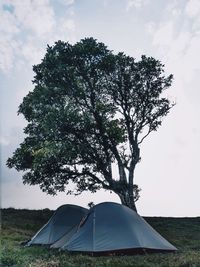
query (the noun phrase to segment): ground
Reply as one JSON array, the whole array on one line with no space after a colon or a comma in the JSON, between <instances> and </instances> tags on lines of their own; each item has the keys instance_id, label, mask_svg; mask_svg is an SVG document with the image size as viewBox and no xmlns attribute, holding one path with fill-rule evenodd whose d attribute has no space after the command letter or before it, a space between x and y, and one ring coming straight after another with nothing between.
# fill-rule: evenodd
<instances>
[{"instance_id":1,"label":"ground","mask_svg":"<svg viewBox=\"0 0 200 267\"><path fill-rule=\"evenodd\" d=\"M24 247L20 244L24 241L30 239L37 230L45 223L46 223L53 213L53 211L47 209L41 210L18 210L11 208L1 210L1 228L0 267L77 267L127 267L131 266L140 267L200 267L200 217L192 218L169 218L157 217L145 218L154 228L170 242L178 248L178 252L163 254L159 253L148 255L120 256L106 257L92 257L79 254L73 255L66 252L61 252L43 247Z\"/></svg>"}]
</instances>

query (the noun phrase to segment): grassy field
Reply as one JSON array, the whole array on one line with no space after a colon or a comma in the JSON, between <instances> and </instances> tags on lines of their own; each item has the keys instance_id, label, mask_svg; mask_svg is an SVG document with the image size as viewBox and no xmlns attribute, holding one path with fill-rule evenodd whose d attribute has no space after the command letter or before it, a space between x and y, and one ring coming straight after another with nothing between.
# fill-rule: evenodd
<instances>
[{"instance_id":1,"label":"grassy field","mask_svg":"<svg viewBox=\"0 0 200 267\"><path fill-rule=\"evenodd\" d=\"M76 255L72 255L66 252L61 252L43 247L33 247L25 248L19 244L32 236L49 218L54 212L47 209L43 210L17 210L10 208L10 209L1 209L1 218L2 222L1 231L0 264L1 267L7 267L11 266L20 267L73 267L126 267L130 266L141 267L200 267L200 217L194 218L165 218L159 217L145 218L152 226L168 240L179 249L177 253L141 255L127 256L103 257L92 257L78 254Z\"/></svg>"}]
</instances>

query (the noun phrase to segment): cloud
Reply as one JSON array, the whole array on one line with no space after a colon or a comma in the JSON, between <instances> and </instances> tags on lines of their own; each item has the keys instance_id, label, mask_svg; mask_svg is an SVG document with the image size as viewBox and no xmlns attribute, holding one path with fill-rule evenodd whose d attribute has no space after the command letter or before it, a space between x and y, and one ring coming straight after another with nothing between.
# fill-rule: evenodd
<instances>
[{"instance_id":1,"label":"cloud","mask_svg":"<svg viewBox=\"0 0 200 267\"><path fill-rule=\"evenodd\" d=\"M149 22L146 26L147 32L151 35L152 39L152 45L156 48L157 54L159 54L162 59L175 75L175 79L182 84L186 84L190 82L194 79L199 82L199 74L197 75L198 71L200 74L200 67L199 63L200 59L200 55L198 52L200 45L200 21L198 17L194 17L198 14L200 15L200 2L198 1L192 0L183 5L178 6L177 1L175 6L173 7L176 12L176 16L173 15L173 8L170 12L168 7L167 11L166 19L158 24L157 25L153 22ZM193 10L195 7L195 11Z\"/></svg>"},{"instance_id":2,"label":"cloud","mask_svg":"<svg viewBox=\"0 0 200 267\"><path fill-rule=\"evenodd\" d=\"M15 17L8 11L10 10L5 9L5 5L2 5L0 11L1 22L0 25L0 67L3 71L7 71L11 68L13 67L14 57L14 51L15 47L17 49L19 45L19 42L15 40L15 35L19 34L20 30Z\"/></svg>"},{"instance_id":3,"label":"cloud","mask_svg":"<svg viewBox=\"0 0 200 267\"><path fill-rule=\"evenodd\" d=\"M63 5L68 6L74 4L74 0L58 0L59 3Z\"/></svg>"},{"instance_id":4,"label":"cloud","mask_svg":"<svg viewBox=\"0 0 200 267\"><path fill-rule=\"evenodd\" d=\"M168 21L168 22L161 24L160 27L155 30L153 40L153 45L166 46L170 46L172 44L173 38L173 23L172 21Z\"/></svg>"},{"instance_id":5,"label":"cloud","mask_svg":"<svg viewBox=\"0 0 200 267\"><path fill-rule=\"evenodd\" d=\"M3 72L7 72L14 67L14 65L15 51L18 50L19 46L19 42L15 40L14 40L8 35L4 35L4 38L1 38L0 41L0 68Z\"/></svg>"},{"instance_id":6,"label":"cloud","mask_svg":"<svg viewBox=\"0 0 200 267\"><path fill-rule=\"evenodd\" d=\"M49 5L49 0L39 0L41 1L33 0L34 1L28 0L14 0L16 1L8 0L3 0L1 4L1 17L2 15L1 26L0 30L13 35L20 34L21 32L26 30L37 36L41 36L50 32L55 24L55 16L53 8Z\"/></svg>"},{"instance_id":7,"label":"cloud","mask_svg":"<svg viewBox=\"0 0 200 267\"><path fill-rule=\"evenodd\" d=\"M45 36L51 32L53 27L55 23L54 13L52 8L49 4L48 0L35 1L25 0L17 0L13 1L9 0L3 0L1 4L1 8L0 12L1 16L0 36L1 41L0 43L1 71L8 72L15 66L15 62L17 62L17 58L21 57L25 60L30 59L27 55L28 48L27 47L29 44L29 50L33 50L29 54L33 56L37 54L35 50L38 48L34 46L32 41L31 45L29 41L31 36L35 37L31 39L44 39Z\"/></svg>"},{"instance_id":8,"label":"cloud","mask_svg":"<svg viewBox=\"0 0 200 267\"><path fill-rule=\"evenodd\" d=\"M190 0L189 2L188 0L185 10L186 14L190 17L193 18L199 15L200 11L200 1L198 0Z\"/></svg>"},{"instance_id":9,"label":"cloud","mask_svg":"<svg viewBox=\"0 0 200 267\"><path fill-rule=\"evenodd\" d=\"M60 39L66 39L70 42L70 38L74 40L75 25L73 17L75 14L67 9L75 2L72 0L59 0L60 5L65 6L65 10L61 17L50 0L14 0L16 1L8 0L3 0L0 5L0 14L1 18L0 31L0 69L5 73L9 73L14 67L19 66L19 62L26 64L28 63L30 67L34 64L39 63L45 52L46 46L48 43L52 43Z\"/></svg>"},{"instance_id":10,"label":"cloud","mask_svg":"<svg viewBox=\"0 0 200 267\"><path fill-rule=\"evenodd\" d=\"M26 61L31 63L31 65L38 63L39 63L43 56L44 55L45 47L43 49L38 45L37 40L36 41L33 37L29 37L26 42L21 47L21 55Z\"/></svg>"},{"instance_id":11,"label":"cloud","mask_svg":"<svg viewBox=\"0 0 200 267\"><path fill-rule=\"evenodd\" d=\"M10 141L6 138L2 136L0 136L0 145L5 146L6 146L10 144Z\"/></svg>"},{"instance_id":12,"label":"cloud","mask_svg":"<svg viewBox=\"0 0 200 267\"><path fill-rule=\"evenodd\" d=\"M75 28L75 24L73 20L71 19L67 19L69 20L64 20L63 23L63 28L67 30L74 30Z\"/></svg>"},{"instance_id":13,"label":"cloud","mask_svg":"<svg viewBox=\"0 0 200 267\"><path fill-rule=\"evenodd\" d=\"M132 8L140 8L145 5L147 4L148 0L128 0L126 8L127 12L128 11Z\"/></svg>"}]
</instances>

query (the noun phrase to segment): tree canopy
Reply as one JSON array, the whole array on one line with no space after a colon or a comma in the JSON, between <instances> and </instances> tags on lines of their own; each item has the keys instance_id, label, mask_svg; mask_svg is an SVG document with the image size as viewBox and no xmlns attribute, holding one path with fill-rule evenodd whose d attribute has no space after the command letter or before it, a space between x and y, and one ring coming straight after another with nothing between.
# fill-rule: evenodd
<instances>
[{"instance_id":1,"label":"tree canopy","mask_svg":"<svg viewBox=\"0 0 200 267\"><path fill-rule=\"evenodd\" d=\"M28 123L24 130L26 136L23 143L17 148L12 157L7 160L7 166L15 168L19 171L24 171L23 182L32 185L38 184L42 190L50 194L55 194L59 191L78 194L86 190L94 192L101 188L112 191L118 194L123 204L135 209L135 201L138 197L138 187L134 183L134 172L136 164L140 161L140 146L144 139L152 132L157 130L173 105L162 93L166 89L171 86L173 75L165 76L163 64L152 57L142 56L138 62L134 58L121 53L115 54L103 44L92 38L86 38L73 45L66 42L58 41L52 46L48 46L46 53L41 63L33 67L35 75L33 82L35 86L33 91L29 92L19 107L19 113L23 114ZM69 187L69 182L73 182L76 186L75 188ZM118 174L116 178L113 168L117 168Z\"/></svg>"}]
</instances>

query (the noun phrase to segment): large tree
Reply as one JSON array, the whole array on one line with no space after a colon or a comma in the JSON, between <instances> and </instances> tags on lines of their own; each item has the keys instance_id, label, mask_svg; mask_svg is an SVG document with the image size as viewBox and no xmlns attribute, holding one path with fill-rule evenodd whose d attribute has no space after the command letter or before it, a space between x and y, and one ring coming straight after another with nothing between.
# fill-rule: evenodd
<instances>
[{"instance_id":1,"label":"large tree","mask_svg":"<svg viewBox=\"0 0 200 267\"><path fill-rule=\"evenodd\" d=\"M115 192L120 198L122 203L136 210L135 202L138 198L139 189L134 182L135 167L140 160L140 145L149 134L157 129L161 124L163 117L167 115L173 104L162 95L163 91L171 85L172 75L164 76L164 67L161 62L151 57L142 56L140 62L122 53L115 54L104 45L91 38L86 38L73 45L60 41L56 42L54 46L48 46L46 54L41 63L33 67L35 74L33 82L35 86L34 90L28 93L19 107L19 113L23 114L28 123L24 131L26 135L24 141L7 162L8 166L24 172L23 179L24 183L32 185L38 184L42 190L50 194L55 194L59 191L77 194L86 191L96 192L100 188ZM76 185L72 191L71 181Z\"/></svg>"}]
</instances>

